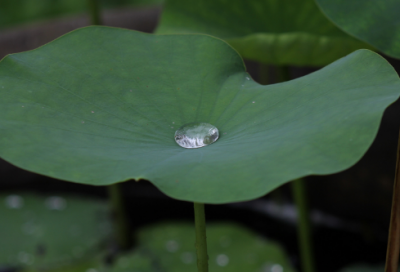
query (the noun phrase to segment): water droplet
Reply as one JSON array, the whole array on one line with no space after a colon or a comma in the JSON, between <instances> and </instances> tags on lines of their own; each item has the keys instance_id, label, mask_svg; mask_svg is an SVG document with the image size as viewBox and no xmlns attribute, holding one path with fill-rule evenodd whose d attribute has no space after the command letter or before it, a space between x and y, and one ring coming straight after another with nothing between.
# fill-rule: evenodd
<instances>
[{"instance_id":1,"label":"water droplet","mask_svg":"<svg viewBox=\"0 0 400 272\"><path fill-rule=\"evenodd\" d=\"M176 122L171 122L174 124Z\"/></svg>"},{"instance_id":2,"label":"water droplet","mask_svg":"<svg viewBox=\"0 0 400 272\"><path fill-rule=\"evenodd\" d=\"M176 252L179 248L179 243L177 241L173 240L170 240L166 242L165 246L168 252Z\"/></svg>"},{"instance_id":3,"label":"water droplet","mask_svg":"<svg viewBox=\"0 0 400 272\"><path fill-rule=\"evenodd\" d=\"M228 265L229 261L229 257L227 255L223 254L219 254L216 258L216 262L218 265L223 267L224 266Z\"/></svg>"},{"instance_id":4,"label":"water droplet","mask_svg":"<svg viewBox=\"0 0 400 272\"><path fill-rule=\"evenodd\" d=\"M23 105L22 107L24 107Z\"/></svg>"},{"instance_id":5,"label":"water droplet","mask_svg":"<svg viewBox=\"0 0 400 272\"><path fill-rule=\"evenodd\" d=\"M14 209L18 209L22 207L24 203L23 198L17 195L10 195L6 197L5 202L8 207Z\"/></svg>"},{"instance_id":6,"label":"water droplet","mask_svg":"<svg viewBox=\"0 0 400 272\"><path fill-rule=\"evenodd\" d=\"M51 196L53 197L49 197L45 200L45 204L48 209L53 210L63 210L65 209L67 204L65 199L61 197L55 196Z\"/></svg>"},{"instance_id":7,"label":"water droplet","mask_svg":"<svg viewBox=\"0 0 400 272\"><path fill-rule=\"evenodd\" d=\"M94 113L94 111L91 111L91 113Z\"/></svg>"},{"instance_id":8,"label":"water droplet","mask_svg":"<svg viewBox=\"0 0 400 272\"><path fill-rule=\"evenodd\" d=\"M250 80L250 78L248 77L245 78L248 80Z\"/></svg>"},{"instance_id":9,"label":"water droplet","mask_svg":"<svg viewBox=\"0 0 400 272\"><path fill-rule=\"evenodd\" d=\"M255 101L251 102L254 103L255 103Z\"/></svg>"},{"instance_id":10,"label":"water droplet","mask_svg":"<svg viewBox=\"0 0 400 272\"><path fill-rule=\"evenodd\" d=\"M268 263L264 265L262 271L265 272L283 272L283 267L279 264L273 264L269 263L268 265Z\"/></svg>"},{"instance_id":11,"label":"water droplet","mask_svg":"<svg viewBox=\"0 0 400 272\"><path fill-rule=\"evenodd\" d=\"M18 253L18 260L22 263L30 265L31 264L34 262L34 257L30 254L26 252L22 251Z\"/></svg>"},{"instance_id":12,"label":"water droplet","mask_svg":"<svg viewBox=\"0 0 400 272\"><path fill-rule=\"evenodd\" d=\"M129 91L132 92L132 90Z\"/></svg>"},{"instance_id":13,"label":"water droplet","mask_svg":"<svg viewBox=\"0 0 400 272\"><path fill-rule=\"evenodd\" d=\"M213 143L217 140L219 136L219 132L217 128L210 124L197 122L199 123L192 123L186 124L180 127L175 133L175 140L180 147L189 148L198 148L203 147L209 145Z\"/></svg>"},{"instance_id":14,"label":"water droplet","mask_svg":"<svg viewBox=\"0 0 400 272\"><path fill-rule=\"evenodd\" d=\"M82 122L82 124L86 122L82 121L81 124Z\"/></svg>"},{"instance_id":15,"label":"water droplet","mask_svg":"<svg viewBox=\"0 0 400 272\"><path fill-rule=\"evenodd\" d=\"M273 272L283 272L283 268L282 266L278 264L274 264L273 266L272 264L270 271Z\"/></svg>"},{"instance_id":16,"label":"water droplet","mask_svg":"<svg viewBox=\"0 0 400 272\"><path fill-rule=\"evenodd\" d=\"M94 268L90 268L85 271L87 272L99 272Z\"/></svg>"},{"instance_id":17,"label":"water droplet","mask_svg":"<svg viewBox=\"0 0 400 272\"><path fill-rule=\"evenodd\" d=\"M194 255L192 253L188 252L185 252L181 254L181 258L182 262L186 264L190 264L194 262Z\"/></svg>"}]
</instances>

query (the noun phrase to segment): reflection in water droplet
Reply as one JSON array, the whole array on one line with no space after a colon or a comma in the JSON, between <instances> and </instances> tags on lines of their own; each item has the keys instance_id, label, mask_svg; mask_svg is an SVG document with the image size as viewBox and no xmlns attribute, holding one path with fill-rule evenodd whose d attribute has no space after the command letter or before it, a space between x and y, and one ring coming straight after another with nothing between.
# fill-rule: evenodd
<instances>
[{"instance_id":1,"label":"reflection in water droplet","mask_svg":"<svg viewBox=\"0 0 400 272\"><path fill-rule=\"evenodd\" d=\"M255 101L251 102L254 103L255 103Z\"/></svg>"},{"instance_id":2,"label":"reflection in water droplet","mask_svg":"<svg viewBox=\"0 0 400 272\"><path fill-rule=\"evenodd\" d=\"M274 264L273 266L272 264L270 271L273 272L283 272L283 268L282 266L278 264Z\"/></svg>"},{"instance_id":3,"label":"reflection in water droplet","mask_svg":"<svg viewBox=\"0 0 400 272\"><path fill-rule=\"evenodd\" d=\"M173 240L170 240L166 242L165 246L168 252L176 252L179 248L179 243L177 241Z\"/></svg>"},{"instance_id":4,"label":"reflection in water droplet","mask_svg":"<svg viewBox=\"0 0 400 272\"><path fill-rule=\"evenodd\" d=\"M229 257L228 256L224 254L221 254L217 256L216 259L216 263L220 266L224 266L228 265L229 261Z\"/></svg>"},{"instance_id":5,"label":"reflection in water droplet","mask_svg":"<svg viewBox=\"0 0 400 272\"><path fill-rule=\"evenodd\" d=\"M87 272L99 272L94 268L90 268L85 271Z\"/></svg>"},{"instance_id":6,"label":"reflection in water droplet","mask_svg":"<svg viewBox=\"0 0 400 272\"><path fill-rule=\"evenodd\" d=\"M217 140L219 136L219 132L217 128L211 124L198 122L196 123L192 123L186 124L180 127L175 133L175 140L180 147L189 148L198 148L206 146L213 143Z\"/></svg>"},{"instance_id":7,"label":"reflection in water droplet","mask_svg":"<svg viewBox=\"0 0 400 272\"><path fill-rule=\"evenodd\" d=\"M22 207L24 203L23 198L17 195L10 195L6 197L5 202L7 206L8 207L14 209L18 209Z\"/></svg>"},{"instance_id":8,"label":"reflection in water droplet","mask_svg":"<svg viewBox=\"0 0 400 272\"><path fill-rule=\"evenodd\" d=\"M185 252L181 254L181 258L182 262L186 264L190 264L194 262L194 257L193 253L187 252Z\"/></svg>"},{"instance_id":9,"label":"reflection in water droplet","mask_svg":"<svg viewBox=\"0 0 400 272\"><path fill-rule=\"evenodd\" d=\"M269 263L265 264L262 270L264 272L282 272L284 271L283 267L279 264L272 264L270 263L268 264Z\"/></svg>"},{"instance_id":10,"label":"reflection in water droplet","mask_svg":"<svg viewBox=\"0 0 400 272\"><path fill-rule=\"evenodd\" d=\"M22 251L18 253L18 260L22 263L29 265L33 264L34 260L34 257L30 254L26 252Z\"/></svg>"},{"instance_id":11,"label":"reflection in water droplet","mask_svg":"<svg viewBox=\"0 0 400 272\"><path fill-rule=\"evenodd\" d=\"M66 201L64 198L56 196L51 196L53 197L48 197L45 202L45 204L48 209L55 210L63 210L65 209L67 204L66 205Z\"/></svg>"}]
</instances>

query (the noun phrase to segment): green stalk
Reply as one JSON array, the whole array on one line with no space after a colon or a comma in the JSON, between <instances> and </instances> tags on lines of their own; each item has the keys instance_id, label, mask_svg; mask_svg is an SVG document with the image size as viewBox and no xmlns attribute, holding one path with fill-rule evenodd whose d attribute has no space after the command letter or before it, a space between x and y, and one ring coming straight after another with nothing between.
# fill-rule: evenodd
<instances>
[{"instance_id":1,"label":"green stalk","mask_svg":"<svg viewBox=\"0 0 400 272\"><path fill-rule=\"evenodd\" d=\"M97 0L88 0L88 4L90 13L91 23L93 25L102 25L101 17L100 12L101 14L100 9L99 1Z\"/></svg>"},{"instance_id":2,"label":"green stalk","mask_svg":"<svg viewBox=\"0 0 400 272\"><path fill-rule=\"evenodd\" d=\"M295 204L297 208L298 214L298 221L297 232L301 263L302 271L305 272L315 272L315 265L313 252L312 245L310 222L307 200L306 191L304 181L299 179L291 182L291 186ZM282 82L290 80L290 71L288 66L281 66L276 68L278 82Z\"/></svg>"},{"instance_id":3,"label":"green stalk","mask_svg":"<svg viewBox=\"0 0 400 272\"><path fill-rule=\"evenodd\" d=\"M298 242L300 250L301 266L303 272L315 272L313 253L311 239L310 222L309 218L308 207L306 199L306 191L304 181L299 178L291 183L294 200L297 208L298 214L298 224L297 228Z\"/></svg>"},{"instance_id":4,"label":"green stalk","mask_svg":"<svg viewBox=\"0 0 400 272\"><path fill-rule=\"evenodd\" d=\"M198 203L194 202L195 227L196 237L196 242L197 262L198 272L208 272L208 258L207 251L206 230L204 204L202 203Z\"/></svg>"},{"instance_id":5,"label":"green stalk","mask_svg":"<svg viewBox=\"0 0 400 272\"><path fill-rule=\"evenodd\" d=\"M124 207L123 198L121 192L121 184L115 184L107 186L113 218L114 228L114 235L116 239L119 249L125 250L131 247L132 243L130 232L130 228L128 220L126 216L125 205ZM101 25L101 12L99 2L98 0L88 0L88 4L90 15L92 25Z\"/></svg>"},{"instance_id":6,"label":"green stalk","mask_svg":"<svg viewBox=\"0 0 400 272\"><path fill-rule=\"evenodd\" d=\"M132 241L129 224L126 214L125 208L121 192L121 184L115 184L107 186L110 200L110 204L112 209L113 220L114 226L114 234L118 245L120 249L125 250L129 248L132 244Z\"/></svg>"},{"instance_id":7,"label":"green stalk","mask_svg":"<svg viewBox=\"0 0 400 272\"><path fill-rule=\"evenodd\" d=\"M400 134L399 137L397 151L397 157L395 177L393 191L392 205L389 232L387 251L386 259L385 272L397 272L398 266L399 253L400 245L400 180L399 182L400 176Z\"/></svg>"}]
</instances>

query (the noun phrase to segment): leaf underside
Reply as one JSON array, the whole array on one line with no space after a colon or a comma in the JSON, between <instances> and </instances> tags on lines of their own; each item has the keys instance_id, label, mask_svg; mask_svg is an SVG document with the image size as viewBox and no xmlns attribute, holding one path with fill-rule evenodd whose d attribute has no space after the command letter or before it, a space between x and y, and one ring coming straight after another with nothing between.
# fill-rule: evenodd
<instances>
[{"instance_id":1,"label":"leaf underside","mask_svg":"<svg viewBox=\"0 0 400 272\"><path fill-rule=\"evenodd\" d=\"M165 4L158 28L157 33L167 34L178 33L203 33L212 35L222 38L232 45L240 54L244 58L274 65L319 66L324 66L360 48L373 49L369 45L350 36L338 28L323 15L313 0L293 0L289 2L278 0L245 0L233 1L228 3L224 0L205 0L193 2L182 0L168 0Z\"/></svg>"},{"instance_id":2,"label":"leaf underside","mask_svg":"<svg viewBox=\"0 0 400 272\"><path fill-rule=\"evenodd\" d=\"M400 59L400 18L399 14L400 6L400 2L396 0L385 0L381 1L365 0L356 0L351 2L343 0L316 0L321 9L326 15L330 19L340 28L351 35L359 39L368 43L389 56Z\"/></svg>"}]
</instances>

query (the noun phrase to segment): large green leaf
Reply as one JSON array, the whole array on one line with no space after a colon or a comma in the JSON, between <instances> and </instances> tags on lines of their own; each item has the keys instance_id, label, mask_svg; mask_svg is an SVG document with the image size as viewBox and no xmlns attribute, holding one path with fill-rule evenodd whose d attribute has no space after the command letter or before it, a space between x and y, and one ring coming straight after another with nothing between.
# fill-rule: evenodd
<instances>
[{"instance_id":1,"label":"large green leaf","mask_svg":"<svg viewBox=\"0 0 400 272\"><path fill-rule=\"evenodd\" d=\"M0 63L0 156L21 168L65 180L94 185L105 185L132 179L147 179L169 196L183 200L211 203L223 203L253 199L265 194L288 181L311 174L328 174L344 170L359 160L374 139L384 109L400 96L400 83L396 72L382 57L368 50L360 50L310 75L284 83L264 86L254 82L246 72L241 58L229 45L219 39L204 35L154 35L127 30L102 27L89 27L74 31L36 50L7 56ZM184 149L174 142L174 131L184 124L197 121L213 124L220 130L220 139L215 143L199 149Z\"/></svg>"},{"instance_id":2,"label":"large green leaf","mask_svg":"<svg viewBox=\"0 0 400 272\"><path fill-rule=\"evenodd\" d=\"M43 196L25 193L21 194L0 195L0 212L1 216L0 233L1 244L0 249L0 266L20 266L30 268L36 271L65 265L82 260L82 258L92 257L102 251L99 246L111 235L111 225L108 218L108 211L106 203L99 201L67 196Z\"/></svg>"},{"instance_id":3,"label":"large green leaf","mask_svg":"<svg viewBox=\"0 0 400 272\"><path fill-rule=\"evenodd\" d=\"M339 27L351 35L370 44L390 56L396 58L400 58L400 15L399 17L400 3L398 0L383 0L379 1L367 0L355 0L351 1L341 0L316 0L324 13Z\"/></svg>"},{"instance_id":4,"label":"large green leaf","mask_svg":"<svg viewBox=\"0 0 400 272\"><path fill-rule=\"evenodd\" d=\"M293 272L294 270L288 261L288 259L280 245L275 242L270 241L256 235L248 230L236 225L226 223L222 224L211 224L207 225L207 245L209 260L210 271L221 272L227 271L232 272L282 271ZM143 228L138 235L138 247L130 254L121 257L115 262L115 266L111 270L111 272L124 272L128 271L132 272L147 271L186 272L197 271L196 258L196 254L193 246L195 242L194 225L186 223L165 223Z\"/></svg>"},{"instance_id":5,"label":"large green leaf","mask_svg":"<svg viewBox=\"0 0 400 272\"><path fill-rule=\"evenodd\" d=\"M227 40L244 58L277 65L321 66L326 65L360 48L371 48L368 45L346 34L329 21L319 10L313 0L294 0L290 1L274 0L240 0L227 2L226 0L206 0L198 1L176 0L168 0L165 5L157 33L204 33L213 35Z\"/></svg>"}]
</instances>

